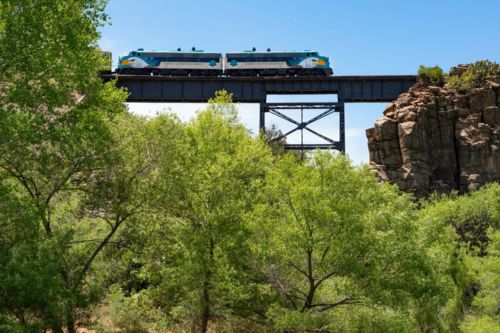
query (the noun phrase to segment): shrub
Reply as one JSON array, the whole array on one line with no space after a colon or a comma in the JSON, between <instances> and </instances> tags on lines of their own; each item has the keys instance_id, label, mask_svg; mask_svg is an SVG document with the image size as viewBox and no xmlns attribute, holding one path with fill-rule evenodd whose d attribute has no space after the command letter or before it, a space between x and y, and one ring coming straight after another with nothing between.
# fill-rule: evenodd
<instances>
[{"instance_id":1,"label":"shrub","mask_svg":"<svg viewBox=\"0 0 500 333\"><path fill-rule=\"evenodd\" d=\"M106 304L97 308L95 314L97 318L97 322L94 327L97 332L110 333L116 332L129 333L139 333L162 332L166 331L166 323L159 309L155 308L151 302L150 297L140 293L134 294L130 296L126 296L118 286L114 285L111 288Z\"/></svg>"},{"instance_id":2,"label":"shrub","mask_svg":"<svg viewBox=\"0 0 500 333\"><path fill-rule=\"evenodd\" d=\"M445 76L443 71L439 66L429 67L428 67L421 65L418 71L418 75L422 83L427 86L431 85L436 86L441 86L444 84L445 80Z\"/></svg>"},{"instance_id":3,"label":"shrub","mask_svg":"<svg viewBox=\"0 0 500 333\"><path fill-rule=\"evenodd\" d=\"M473 88L482 86L487 80L492 79L496 76L500 75L500 65L494 62L487 60L482 60L474 63L470 65L464 73L458 76L454 76L450 77L448 81L450 85L456 88L465 90Z\"/></svg>"}]
</instances>

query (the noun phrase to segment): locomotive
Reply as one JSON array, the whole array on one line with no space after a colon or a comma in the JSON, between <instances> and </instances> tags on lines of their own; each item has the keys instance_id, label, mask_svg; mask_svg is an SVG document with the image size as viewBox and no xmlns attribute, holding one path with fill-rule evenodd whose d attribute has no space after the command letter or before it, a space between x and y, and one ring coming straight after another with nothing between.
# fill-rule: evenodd
<instances>
[{"instance_id":1,"label":"locomotive","mask_svg":"<svg viewBox=\"0 0 500 333\"><path fill-rule=\"evenodd\" d=\"M182 76L219 76L223 75L230 76L328 76L333 74L328 57L322 56L317 52L308 50L302 51L287 51L273 52L269 49L265 52L257 52L255 48L250 51L226 53L224 58L221 53L209 53L194 48L187 52L180 49L166 52L137 50L131 52L126 56L119 58L119 64L116 70L117 74L151 75Z\"/></svg>"},{"instance_id":2,"label":"locomotive","mask_svg":"<svg viewBox=\"0 0 500 333\"><path fill-rule=\"evenodd\" d=\"M136 51L132 51L126 56L119 58L119 65L117 69L117 73L122 74L146 74L161 75L184 76L190 75L201 76L218 76L222 74L222 53L206 53L201 50L194 49L190 52L185 52L181 50L167 52L147 51L140 49Z\"/></svg>"},{"instance_id":3,"label":"locomotive","mask_svg":"<svg viewBox=\"0 0 500 333\"><path fill-rule=\"evenodd\" d=\"M227 53L225 59L225 74L229 76L325 76L331 75L333 72L330 66L328 57L320 56L318 52L309 51L295 52L282 51L280 52L272 52L269 48L267 52L257 52L255 50L238 53Z\"/></svg>"}]
</instances>

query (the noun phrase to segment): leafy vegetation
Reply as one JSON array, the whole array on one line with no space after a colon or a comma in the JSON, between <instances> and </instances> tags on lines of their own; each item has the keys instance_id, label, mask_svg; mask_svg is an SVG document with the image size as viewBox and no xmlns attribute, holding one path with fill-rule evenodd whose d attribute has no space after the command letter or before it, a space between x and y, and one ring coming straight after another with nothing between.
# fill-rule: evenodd
<instances>
[{"instance_id":1,"label":"leafy vegetation","mask_svg":"<svg viewBox=\"0 0 500 333\"><path fill-rule=\"evenodd\" d=\"M436 256L448 257L448 263L440 267L444 276L451 276L451 286L449 281L445 284L449 291L447 304L442 310L439 320L445 324L449 331L462 331L458 328L465 317L467 325L461 327L467 332L490 332L486 327L491 324L486 318L474 321L473 313L481 314L475 303L480 301L482 294L494 297L498 290L498 286L485 284L481 280L484 273L488 274L492 281L498 281L500 264L494 250L499 231L500 213L500 187L497 183L486 187L476 192L459 197L436 197L423 205L419 212L422 229L424 233L421 237L426 239L428 243L429 255ZM477 264L484 261L492 263L488 267ZM498 321L498 312L492 317Z\"/></svg>"},{"instance_id":2,"label":"leafy vegetation","mask_svg":"<svg viewBox=\"0 0 500 333\"><path fill-rule=\"evenodd\" d=\"M465 319L461 326L462 330L466 333L483 332L500 332L500 320L499 316L500 306L500 264L500 232L491 228L490 241L487 248L488 254L484 256L475 256L468 258L468 264L474 273L476 280L480 286L480 289L472 301L472 307L468 309L465 315Z\"/></svg>"},{"instance_id":3,"label":"leafy vegetation","mask_svg":"<svg viewBox=\"0 0 500 333\"><path fill-rule=\"evenodd\" d=\"M425 86L442 86L446 83L455 88L463 90L480 87L485 84L487 80L493 80L500 75L500 65L494 62L487 60L481 60L465 66L466 68L463 73L452 75L446 75L439 66L429 67L421 65L418 70L417 74L421 83Z\"/></svg>"},{"instance_id":4,"label":"leafy vegetation","mask_svg":"<svg viewBox=\"0 0 500 333\"><path fill-rule=\"evenodd\" d=\"M388 185L379 186L368 169L354 169L344 157L317 153L308 161L300 165L292 159L286 159L280 163L268 174L261 204L255 207L251 218L254 235L253 250L257 259L256 269L262 272L279 299L272 304L269 314L270 320L277 330L294 331L355 331L357 326L361 327L374 304L378 307L377 311L392 313L399 324L379 321L374 326L374 331L385 331L392 325L396 331L404 331L411 320L399 311L416 299L424 297L424 293L432 293L428 287L432 284L433 277L422 249L416 241L417 221L413 204L408 196L399 194L395 188Z\"/></svg>"},{"instance_id":5,"label":"leafy vegetation","mask_svg":"<svg viewBox=\"0 0 500 333\"><path fill-rule=\"evenodd\" d=\"M428 67L421 65L418 70L417 74L421 80L423 85L442 86L445 82L445 75L443 71L439 66L429 67Z\"/></svg>"},{"instance_id":6,"label":"leafy vegetation","mask_svg":"<svg viewBox=\"0 0 500 333\"><path fill-rule=\"evenodd\" d=\"M500 74L500 67L497 63L486 60L482 60L476 62L469 65L465 72L460 75L456 76L449 76L448 82L454 87L465 90L468 89L482 86L487 80L493 79Z\"/></svg>"},{"instance_id":7,"label":"leafy vegetation","mask_svg":"<svg viewBox=\"0 0 500 333\"><path fill-rule=\"evenodd\" d=\"M193 120L184 123L172 114L149 119L132 115L124 107L125 93L110 83L103 84L97 75L101 58L96 46L97 28L106 22L103 0L34 1L16 0L0 3L0 243L0 332L74 332L83 325L101 332L497 332L499 328L499 261L500 185L493 184L466 196L438 196L418 204L392 186L378 184L367 167L354 167L344 155L317 152L300 159L284 152L281 141L270 147L267 143L281 136L276 130L255 139L239 122L230 94L221 90Z\"/></svg>"}]
</instances>

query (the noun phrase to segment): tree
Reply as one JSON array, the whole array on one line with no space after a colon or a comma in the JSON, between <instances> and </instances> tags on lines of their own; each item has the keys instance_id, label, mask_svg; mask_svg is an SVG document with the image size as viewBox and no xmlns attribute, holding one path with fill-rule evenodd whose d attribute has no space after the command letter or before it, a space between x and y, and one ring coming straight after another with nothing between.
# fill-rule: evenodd
<instances>
[{"instance_id":1,"label":"tree","mask_svg":"<svg viewBox=\"0 0 500 333\"><path fill-rule=\"evenodd\" d=\"M499 274L495 271L495 263L496 257L494 244L497 230L500 225L500 187L496 184L491 184L477 191L460 196L454 194L450 196L437 196L432 198L427 202L421 202L422 207L419 212L421 225L424 232L420 238L426 240L427 255L435 257L440 256L441 265L435 266L442 271L440 285L447 285L450 290L446 306L431 311L440 317L430 316L433 321L442 321L444 326L451 331L458 331L462 325L464 330L472 332L476 329L490 331L485 328L494 323L489 317L492 312L482 312L481 298L487 299L495 290L494 276ZM462 324L465 317L466 321Z\"/></svg>"},{"instance_id":2,"label":"tree","mask_svg":"<svg viewBox=\"0 0 500 333\"><path fill-rule=\"evenodd\" d=\"M111 295L107 299L111 307L120 307L124 314L112 316L115 324L132 332L139 331L139 326L143 327L145 320L135 321L141 317L137 312L139 308L137 300L143 296L137 295L126 299L117 289L119 284L135 286L131 276L126 276L128 268L138 262L130 260L132 254L143 253L144 243L136 234L150 219L155 219L155 213L151 209L150 201L158 200L159 191L163 176L174 172L178 166L177 157L182 144L183 130L176 118L168 116L159 116L151 120L129 114L124 114L117 117L116 125L113 129L116 153L119 158L107 167L101 178L96 181L98 185L80 201L89 221L87 228L81 228L74 238L81 239L79 251L82 255L80 279L85 278L85 274L92 273L85 283L86 288L106 290L111 288ZM127 297L135 290L129 289ZM101 321L99 330L105 325ZM135 319L125 317L135 315ZM96 257L102 252L101 257ZM95 269L90 269L92 264Z\"/></svg>"},{"instance_id":3,"label":"tree","mask_svg":"<svg viewBox=\"0 0 500 333\"><path fill-rule=\"evenodd\" d=\"M271 154L262 141L252 138L245 128L237 122L236 110L227 92L219 92L204 111L200 112L195 119L186 125L184 137L186 143L185 150L176 155L182 166L173 173L171 168L162 169L162 189L155 204L158 212L145 231L148 241L145 264L148 278L152 286L150 290L162 304L171 319L172 325L178 325L184 329L191 326L191 332L206 332L211 323L217 325L235 312L236 302L246 286L244 275L240 269L248 255L246 240L248 235L243 217L251 208L258 184L271 160Z\"/></svg>"},{"instance_id":4,"label":"tree","mask_svg":"<svg viewBox=\"0 0 500 333\"><path fill-rule=\"evenodd\" d=\"M464 333L470 333L489 332L496 333L500 332L500 236L500 231L491 229L489 246L487 248L488 254L482 257L472 256L467 258L467 263L475 273L476 278L480 286L480 289L473 299L471 308L466 314L464 322L460 325Z\"/></svg>"},{"instance_id":5,"label":"tree","mask_svg":"<svg viewBox=\"0 0 500 333\"><path fill-rule=\"evenodd\" d=\"M414 301L433 292L432 270L416 238L418 230L414 206L407 195L401 195L394 187L378 184L367 168L358 169L351 166L346 158L328 153L316 153L310 161L300 164L288 157L267 175L261 199L250 218L253 234L253 250L255 266L267 276L268 283L282 299L269 309L268 314L274 326L288 332L302 332L357 331L357 322L365 326L370 312L385 315L371 316L370 320L372 331L411 331L415 325L411 316L404 313Z\"/></svg>"},{"instance_id":6,"label":"tree","mask_svg":"<svg viewBox=\"0 0 500 333\"><path fill-rule=\"evenodd\" d=\"M40 237L39 244L50 243L49 247L38 247L45 260L55 266L63 283L61 289L67 296L53 303L63 304L65 315L64 319L57 313L38 312L39 316L48 318L47 324L56 332L61 332L61 326L65 320L69 332L74 332L74 321L75 295L81 292L81 280L88 270L79 266L78 260L74 261L70 250L75 244L72 238L78 225L71 223L71 214L61 214L54 218L67 198L63 193L78 191L91 192L99 173L115 158L113 147L115 141L109 126L115 114L124 111L125 93L116 89L112 83L103 84L97 74L102 62L96 43L99 36L97 29L107 20L102 11L106 2L100 0L38 1L14 0L2 3L0 41L0 104L3 108L0 117L0 174L5 180L33 210L43 233ZM10 314L21 318L24 313L20 310ZM91 252L89 259L95 258L95 252ZM102 248L97 244L96 251Z\"/></svg>"},{"instance_id":7,"label":"tree","mask_svg":"<svg viewBox=\"0 0 500 333\"><path fill-rule=\"evenodd\" d=\"M283 155L285 152L285 148L286 140L283 136L283 134L280 130L279 131L274 123L271 128L267 129L261 134L262 138L271 149L274 156L275 155Z\"/></svg>"},{"instance_id":8,"label":"tree","mask_svg":"<svg viewBox=\"0 0 500 333\"><path fill-rule=\"evenodd\" d=\"M58 321L51 315L62 312L60 305L67 295L66 290L62 287L63 283L58 270L58 258L45 251L51 252L59 246L60 239L44 240L42 232L36 217L36 211L32 205L16 194L15 188L4 179L0 178L0 228L2 232L0 236L0 332L33 331L42 330L45 322L39 319L44 314L46 322ZM15 317L10 315L15 313Z\"/></svg>"}]
</instances>

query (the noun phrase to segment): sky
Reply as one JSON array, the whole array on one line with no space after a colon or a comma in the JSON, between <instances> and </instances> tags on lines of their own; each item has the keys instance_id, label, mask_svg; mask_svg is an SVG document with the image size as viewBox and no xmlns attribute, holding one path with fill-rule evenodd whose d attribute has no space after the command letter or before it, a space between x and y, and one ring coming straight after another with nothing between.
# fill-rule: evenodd
<instances>
[{"instance_id":1,"label":"sky","mask_svg":"<svg viewBox=\"0 0 500 333\"><path fill-rule=\"evenodd\" d=\"M281 0L110 0L107 9L111 24L101 29L100 47L113 53L115 66L118 57L138 48L149 50L162 50L189 49L194 46L205 51L224 52L247 50L255 47L259 50L313 50L329 57L335 75L382 75L415 74L420 65L432 66L439 65L446 71L454 65L485 59L500 62L500 0L467 0L420 0L416 1L394 0L315 0L311 1ZM382 115L385 105L380 103L346 104L346 148L348 156L357 164L368 162L368 152L365 132ZM184 120L190 119L204 105L194 104L167 104L135 103L128 106L133 113L153 116L162 109L177 113ZM258 105L242 103L239 107L241 120L253 133L258 131ZM328 118L311 127L328 136L338 139L338 119ZM334 96L324 96L280 97L271 101L333 101ZM291 126L268 117L267 124L274 123L285 132ZM291 143L298 139L292 136ZM313 140L308 136L305 140Z\"/></svg>"}]
</instances>

